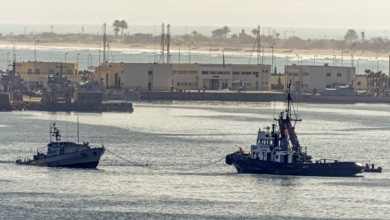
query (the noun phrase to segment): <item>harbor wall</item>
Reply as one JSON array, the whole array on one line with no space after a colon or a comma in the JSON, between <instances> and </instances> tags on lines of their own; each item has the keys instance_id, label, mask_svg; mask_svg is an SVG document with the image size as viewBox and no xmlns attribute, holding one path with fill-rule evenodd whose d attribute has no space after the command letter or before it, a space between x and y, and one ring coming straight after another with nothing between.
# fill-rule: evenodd
<instances>
[{"instance_id":1,"label":"harbor wall","mask_svg":"<svg viewBox=\"0 0 390 220\"><path fill-rule=\"evenodd\" d=\"M263 92L261 93L245 92L241 93L223 92L154 92L141 92L140 96L140 100L148 101L159 100L197 101L231 101L254 102L261 102L284 101L286 100L286 94L282 93L267 93ZM293 100L298 102L313 103L327 103L342 104L365 103L390 103L390 97L376 97L364 95L344 96L337 96L315 95L304 95L293 95Z\"/></svg>"},{"instance_id":2,"label":"harbor wall","mask_svg":"<svg viewBox=\"0 0 390 220\"><path fill-rule=\"evenodd\" d=\"M154 92L141 92L140 96L140 100L168 100L191 101L231 101L254 102L263 102L280 101L284 101L286 98L285 94L275 93L227 93L215 92L217 93L209 92L158 92L152 91Z\"/></svg>"},{"instance_id":3,"label":"harbor wall","mask_svg":"<svg viewBox=\"0 0 390 220\"><path fill-rule=\"evenodd\" d=\"M29 102L19 102L10 104L9 108L5 109L0 109L0 110L5 111L51 111L55 112L60 111L68 112L72 111L85 112L132 112L134 111L132 103L124 102L117 102L105 103L98 105L84 104L80 104L70 103L72 104L64 103L51 103Z\"/></svg>"}]
</instances>

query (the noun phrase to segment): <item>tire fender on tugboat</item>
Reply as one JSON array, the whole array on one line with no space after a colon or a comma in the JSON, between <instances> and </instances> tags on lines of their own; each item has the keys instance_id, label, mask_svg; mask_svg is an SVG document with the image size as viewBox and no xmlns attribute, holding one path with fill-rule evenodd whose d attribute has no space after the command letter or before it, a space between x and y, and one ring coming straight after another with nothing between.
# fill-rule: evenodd
<instances>
[{"instance_id":1,"label":"tire fender on tugboat","mask_svg":"<svg viewBox=\"0 0 390 220\"><path fill-rule=\"evenodd\" d=\"M229 155L227 155L225 160L226 164L231 165L233 164L232 161L230 153Z\"/></svg>"}]
</instances>

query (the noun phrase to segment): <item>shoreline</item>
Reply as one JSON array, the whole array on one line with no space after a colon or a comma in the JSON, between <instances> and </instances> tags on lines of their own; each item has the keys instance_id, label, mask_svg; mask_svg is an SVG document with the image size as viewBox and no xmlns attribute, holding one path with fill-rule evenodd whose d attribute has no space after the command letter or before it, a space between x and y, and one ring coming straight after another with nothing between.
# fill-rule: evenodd
<instances>
[{"instance_id":1,"label":"shoreline","mask_svg":"<svg viewBox=\"0 0 390 220\"><path fill-rule=\"evenodd\" d=\"M279 48L275 47L273 51L274 56L303 56L330 57L330 58L343 56L346 58L351 56L349 49L345 49L342 52L339 48L335 49L306 49L308 50ZM247 47L228 48L220 47L199 47L193 46L192 51L204 52L204 53L249 54L256 54L256 49ZM41 42L36 45L37 48L73 48L94 49L99 50L99 43L94 43L88 44L77 42ZM140 44L135 45L119 43L111 43L109 47L113 50L137 50L160 51L160 45ZM355 59L359 58L373 58L390 59L389 54L381 51L363 50L354 51L353 55ZM0 47L18 48L18 46L35 48L35 44L34 42L21 41L13 42L0 40ZM271 55L271 48L265 48L263 54ZM180 50L176 45L171 47L171 51L176 52Z\"/></svg>"},{"instance_id":2,"label":"shoreline","mask_svg":"<svg viewBox=\"0 0 390 220\"><path fill-rule=\"evenodd\" d=\"M155 102L157 103L178 101L181 102L235 102L239 103L244 102L254 102L258 103L273 102L285 102L285 94L279 91L269 92L250 92L240 93L231 91L229 92L223 91L213 92L209 91L205 92L198 92L194 91L188 92L156 92L141 92L139 100L104 100L102 104L93 106L86 105L59 103L49 105L40 102L40 98L34 97L32 99L28 99L26 95L23 100L10 103L8 106L1 106L0 111L40 111L67 112L71 111L86 112L133 112L133 102ZM390 104L390 97L379 97L358 95L352 96L332 96L305 94L295 96L295 101L300 103L315 104Z\"/></svg>"}]
</instances>

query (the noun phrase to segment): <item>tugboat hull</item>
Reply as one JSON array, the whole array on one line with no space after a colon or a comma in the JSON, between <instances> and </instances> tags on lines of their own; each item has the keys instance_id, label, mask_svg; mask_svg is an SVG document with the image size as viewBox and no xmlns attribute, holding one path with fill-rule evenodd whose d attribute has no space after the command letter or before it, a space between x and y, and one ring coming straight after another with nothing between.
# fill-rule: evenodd
<instances>
[{"instance_id":1,"label":"tugboat hull","mask_svg":"<svg viewBox=\"0 0 390 220\"><path fill-rule=\"evenodd\" d=\"M339 162L337 161L329 163L316 163L306 162L284 163L275 162L267 161L263 161L250 158L247 154L234 153L226 156L226 163L229 165L234 165L238 173L266 174L283 175L315 176L343 177L347 177L354 176L363 172L364 167L360 164L353 162Z\"/></svg>"}]
</instances>

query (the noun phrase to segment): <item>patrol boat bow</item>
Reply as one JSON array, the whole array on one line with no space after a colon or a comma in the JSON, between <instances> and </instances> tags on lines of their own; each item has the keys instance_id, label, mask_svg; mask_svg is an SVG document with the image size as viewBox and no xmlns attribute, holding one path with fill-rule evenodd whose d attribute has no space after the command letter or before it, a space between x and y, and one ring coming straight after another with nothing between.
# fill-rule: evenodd
<instances>
[{"instance_id":1,"label":"patrol boat bow","mask_svg":"<svg viewBox=\"0 0 390 220\"><path fill-rule=\"evenodd\" d=\"M267 131L258 130L257 143L251 146L251 151L248 153L243 152L241 148L237 152L226 155L226 163L235 167L238 173L268 174L287 175L318 176L356 176L356 174L362 173L364 168L362 164L354 162L343 162L336 160L323 159L312 162L312 157L303 151L295 132L295 126L292 125L292 121L296 122L302 120L297 118L295 113L292 115L292 109L293 103L290 90L291 84L290 82L287 95L287 108L285 112L281 112L279 118L273 120L277 121L272 126L272 131L268 126Z\"/></svg>"},{"instance_id":2,"label":"patrol boat bow","mask_svg":"<svg viewBox=\"0 0 390 220\"><path fill-rule=\"evenodd\" d=\"M61 137L60 130L55 126L56 124L54 122L50 129L50 142L47 146L47 152L46 154L42 152L38 149L36 155L33 155L33 159L20 159L16 160L17 164L29 165L33 165L55 167L61 167L84 168L96 168L99 162L102 155L104 154L105 150L104 146L96 148L91 147L87 141L82 144L71 142L62 142ZM55 137L55 141L52 141L52 137Z\"/></svg>"}]
</instances>

